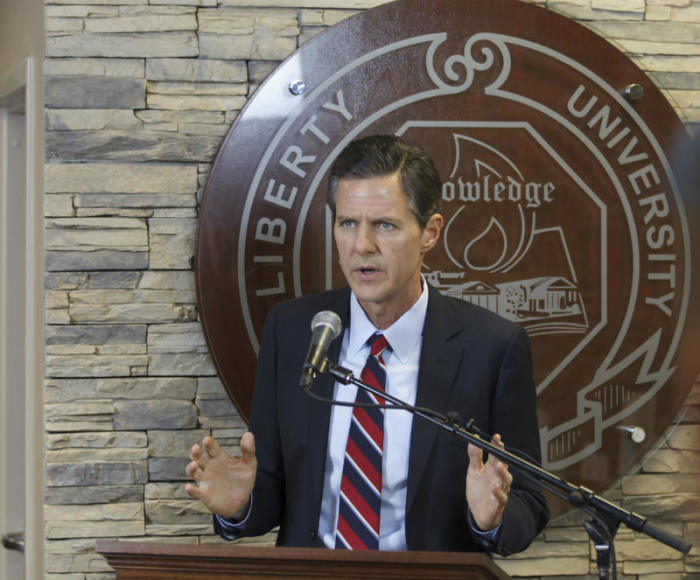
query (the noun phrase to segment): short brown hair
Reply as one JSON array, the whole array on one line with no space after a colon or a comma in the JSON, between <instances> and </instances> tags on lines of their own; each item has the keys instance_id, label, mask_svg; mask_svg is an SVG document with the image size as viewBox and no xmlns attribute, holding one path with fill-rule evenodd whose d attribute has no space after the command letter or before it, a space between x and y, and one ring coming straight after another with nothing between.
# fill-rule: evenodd
<instances>
[{"instance_id":1,"label":"short brown hair","mask_svg":"<svg viewBox=\"0 0 700 580\"><path fill-rule=\"evenodd\" d=\"M332 165L330 173L327 194L327 203L335 215L336 194L339 180L346 178L355 178L362 179L392 175L398 173L402 189L408 198L409 206L422 228L426 226L430 217L439 210L442 192L442 182L433 161L420 147L407 144L395 135L373 135L353 141L343 149Z\"/></svg>"}]
</instances>

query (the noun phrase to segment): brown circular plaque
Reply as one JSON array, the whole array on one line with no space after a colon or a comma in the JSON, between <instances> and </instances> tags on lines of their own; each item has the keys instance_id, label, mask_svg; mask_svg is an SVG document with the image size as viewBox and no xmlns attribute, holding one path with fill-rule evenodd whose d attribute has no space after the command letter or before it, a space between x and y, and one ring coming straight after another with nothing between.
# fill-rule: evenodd
<instances>
[{"instance_id":1,"label":"brown circular plaque","mask_svg":"<svg viewBox=\"0 0 700 580\"><path fill-rule=\"evenodd\" d=\"M540 7L511 0L402 0L355 15L310 41L291 56L265 81L238 117L220 151L209 180L200 219L196 257L199 308L210 351L228 393L245 418L250 409L259 340L268 310L277 302L345 284L333 250L331 219L325 204L326 173L335 156L350 140L373 133L394 133L427 149L442 175L445 225L440 245L427 256L423 274L439 291L486 307L522 325L531 335L544 467L598 490L605 489L655 444L677 414L695 378L695 365L678 366L678 356L698 302L691 302L691 256L688 220L669 155L685 134L679 119L651 81L619 51L584 27Z\"/></svg>"}]
</instances>

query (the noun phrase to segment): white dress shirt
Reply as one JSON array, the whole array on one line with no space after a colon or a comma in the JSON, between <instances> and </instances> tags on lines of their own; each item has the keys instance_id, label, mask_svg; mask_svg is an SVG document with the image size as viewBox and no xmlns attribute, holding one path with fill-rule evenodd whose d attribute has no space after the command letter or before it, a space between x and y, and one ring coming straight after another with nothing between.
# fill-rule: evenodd
<instances>
[{"instance_id":1,"label":"white dress shirt","mask_svg":"<svg viewBox=\"0 0 700 580\"><path fill-rule=\"evenodd\" d=\"M379 550L406 550L405 517L407 481L411 431L413 416L409 411L386 409L384 421L384 446L382 460L382 483ZM423 282L423 292L415 304L387 329L382 331L392 349L382 354L386 369L386 392L410 405L415 405L422 335L428 301L427 283ZM347 440L353 411L352 407L332 406L328 449L318 533L325 545L330 548L335 547L335 541L339 502L339 494ZM338 364L352 371L355 376L359 377L369 354L368 340L377 330L370 321L352 292L350 308L350 327L345 329ZM355 402L357 387L336 382L334 388L334 399L341 402Z\"/></svg>"}]
</instances>

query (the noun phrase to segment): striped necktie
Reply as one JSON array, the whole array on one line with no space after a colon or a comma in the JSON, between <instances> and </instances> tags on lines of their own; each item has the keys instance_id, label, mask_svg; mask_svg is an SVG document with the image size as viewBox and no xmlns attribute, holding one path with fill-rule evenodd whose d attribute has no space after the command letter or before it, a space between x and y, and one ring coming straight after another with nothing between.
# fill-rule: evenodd
<instances>
[{"instance_id":1,"label":"striped necktie","mask_svg":"<svg viewBox=\"0 0 700 580\"><path fill-rule=\"evenodd\" d=\"M338 521L336 539L336 548L359 549L378 549L379 537L379 524L382 482L382 460L384 429L384 410L380 408L354 407L347 443L340 492ZM382 354L389 345L384 335L376 333L369 339L370 353L361 375L363 381L381 391L385 390L386 371ZM359 387L355 403L376 404L384 405L384 400Z\"/></svg>"}]
</instances>

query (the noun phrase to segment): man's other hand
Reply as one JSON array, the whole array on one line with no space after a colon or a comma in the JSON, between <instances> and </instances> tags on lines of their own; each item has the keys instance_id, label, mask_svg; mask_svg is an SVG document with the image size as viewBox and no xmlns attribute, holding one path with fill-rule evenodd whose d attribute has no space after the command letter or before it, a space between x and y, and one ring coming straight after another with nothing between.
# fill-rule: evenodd
<instances>
[{"instance_id":1,"label":"man's other hand","mask_svg":"<svg viewBox=\"0 0 700 580\"><path fill-rule=\"evenodd\" d=\"M466 481L466 494L467 502L475 524L483 531L489 531L495 529L500 523L508 499L508 495L513 478L509 471L507 466L491 454L484 464L482 449L472 444L468 444L469 466ZM495 434L492 439L492 443L502 448L504 447L499 434Z\"/></svg>"},{"instance_id":2,"label":"man's other hand","mask_svg":"<svg viewBox=\"0 0 700 580\"><path fill-rule=\"evenodd\" d=\"M191 461L186 468L187 475L193 479L195 484L189 483L184 486L188 495L201 501L211 512L228 519L242 519L246 514L256 478L257 462L255 454L255 441L252 433L246 432L241 438L240 444L241 458L234 457L224 452L214 438L208 436L203 439L202 446L195 444L191 449Z\"/></svg>"}]
</instances>

